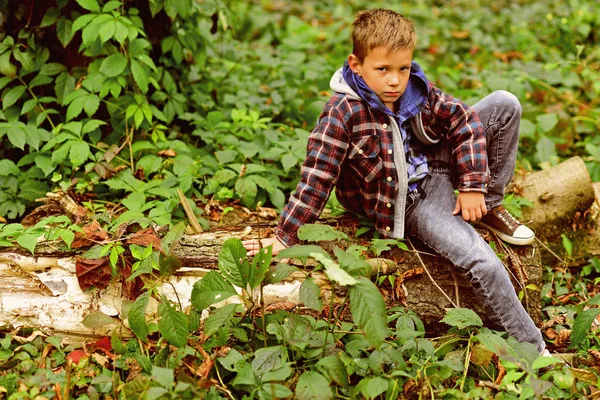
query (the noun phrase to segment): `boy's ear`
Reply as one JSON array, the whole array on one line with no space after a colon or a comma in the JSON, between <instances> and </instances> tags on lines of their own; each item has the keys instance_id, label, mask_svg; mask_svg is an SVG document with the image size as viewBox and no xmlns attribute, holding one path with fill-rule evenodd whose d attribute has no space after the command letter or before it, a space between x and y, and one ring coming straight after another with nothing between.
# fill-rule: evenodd
<instances>
[{"instance_id":1,"label":"boy's ear","mask_svg":"<svg viewBox=\"0 0 600 400\"><path fill-rule=\"evenodd\" d=\"M360 76L361 74L361 68L362 66L358 58L358 57L353 54L350 54L348 58L348 63L351 70L356 73Z\"/></svg>"}]
</instances>

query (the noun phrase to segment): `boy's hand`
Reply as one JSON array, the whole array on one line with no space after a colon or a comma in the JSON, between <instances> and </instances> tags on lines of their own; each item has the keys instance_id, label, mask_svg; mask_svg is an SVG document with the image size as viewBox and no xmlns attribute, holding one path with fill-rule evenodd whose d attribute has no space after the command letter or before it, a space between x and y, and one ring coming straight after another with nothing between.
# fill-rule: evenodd
<instances>
[{"instance_id":1,"label":"boy's hand","mask_svg":"<svg viewBox=\"0 0 600 400\"><path fill-rule=\"evenodd\" d=\"M462 210L462 216L465 221L474 222L480 220L487 212L487 210L483 193L479 192L459 192L459 193L453 215L457 215Z\"/></svg>"},{"instance_id":2,"label":"boy's hand","mask_svg":"<svg viewBox=\"0 0 600 400\"><path fill-rule=\"evenodd\" d=\"M244 246L248 252L247 255L250 256L257 254L260 248L260 244L262 244L262 248L270 246L268 245L273 245L272 250L272 255L275 255L284 249L288 247L282 243L275 237L270 237L272 238L267 238L261 239L259 245L259 240L255 239L243 241L242 242Z\"/></svg>"}]
</instances>

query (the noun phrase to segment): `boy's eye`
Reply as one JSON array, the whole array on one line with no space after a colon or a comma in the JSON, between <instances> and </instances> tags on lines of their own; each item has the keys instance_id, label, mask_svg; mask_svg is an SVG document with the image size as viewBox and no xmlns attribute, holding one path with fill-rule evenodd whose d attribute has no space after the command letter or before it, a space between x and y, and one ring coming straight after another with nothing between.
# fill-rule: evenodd
<instances>
[{"instance_id":1,"label":"boy's eye","mask_svg":"<svg viewBox=\"0 0 600 400\"><path fill-rule=\"evenodd\" d=\"M387 68L385 67L380 67L376 68L378 71L386 71Z\"/></svg>"}]
</instances>

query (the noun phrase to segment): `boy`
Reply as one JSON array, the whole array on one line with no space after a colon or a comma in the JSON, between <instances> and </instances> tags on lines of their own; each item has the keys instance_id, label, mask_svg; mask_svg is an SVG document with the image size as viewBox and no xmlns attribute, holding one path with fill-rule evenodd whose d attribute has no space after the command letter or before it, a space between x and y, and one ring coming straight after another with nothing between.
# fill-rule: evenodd
<instances>
[{"instance_id":1,"label":"boy","mask_svg":"<svg viewBox=\"0 0 600 400\"><path fill-rule=\"evenodd\" d=\"M273 245L273 253L298 243L297 228L317 220L335 184L337 198L346 209L366 215L383 237L403 238L405 233L416 236L463 271L473 283L493 321L519 340L533 343L541 353L545 347L541 334L519 301L503 264L470 223L478 221L494 230L502 239L514 244L530 244L534 238L533 231L520 223L501 206L505 188L514 173L521 108L516 97L507 92L495 92L471 108L453 97L446 95L427 80L422 70L412 59L416 36L411 22L392 10L376 9L359 13L354 22L352 32L353 50L343 68L336 72L330 82L334 94L324 108L316 127L309 137L307 155L301 171L301 180L281 215L275 238L262 239L262 246ZM251 255L259 250L258 240L243 242ZM455 186L459 191L458 197L454 195Z\"/></svg>"}]
</instances>

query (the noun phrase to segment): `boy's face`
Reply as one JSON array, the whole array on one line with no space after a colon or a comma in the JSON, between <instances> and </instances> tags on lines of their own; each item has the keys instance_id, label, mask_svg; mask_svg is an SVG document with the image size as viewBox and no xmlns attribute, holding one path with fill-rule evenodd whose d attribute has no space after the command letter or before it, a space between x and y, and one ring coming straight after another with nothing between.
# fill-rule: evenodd
<instances>
[{"instance_id":1,"label":"boy's face","mask_svg":"<svg viewBox=\"0 0 600 400\"><path fill-rule=\"evenodd\" d=\"M350 68L361 76L365 82L377 95L391 111L394 111L394 102L400 98L406 89L410 75L413 49L403 49L392 51L384 47L377 47L369 51L362 64L355 55L351 54L348 59Z\"/></svg>"}]
</instances>

